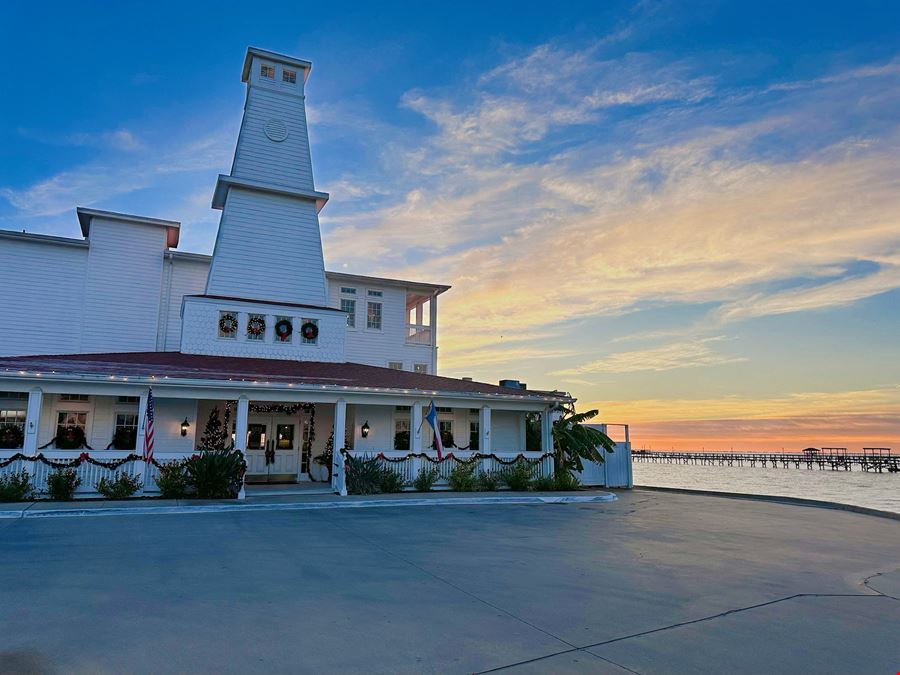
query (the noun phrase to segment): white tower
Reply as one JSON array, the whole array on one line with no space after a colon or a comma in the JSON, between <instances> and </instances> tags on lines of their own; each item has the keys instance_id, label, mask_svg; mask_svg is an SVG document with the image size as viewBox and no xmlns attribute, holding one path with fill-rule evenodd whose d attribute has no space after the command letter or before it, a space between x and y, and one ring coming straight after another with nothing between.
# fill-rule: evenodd
<instances>
[{"instance_id":1,"label":"white tower","mask_svg":"<svg viewBox=\"0 0 900 675\"><path fill-rule=\"evenodd\" d=\"M314 188L306 119L304 87L311 68L310 62L249 47L244 63L242 79L247 85L245 106L231 174L219 176L211 205L222 212L206 288L206 295L253 298L262 300L325 306L327 297L318 213L329 197Z\"/></svg>"}]
</instances>

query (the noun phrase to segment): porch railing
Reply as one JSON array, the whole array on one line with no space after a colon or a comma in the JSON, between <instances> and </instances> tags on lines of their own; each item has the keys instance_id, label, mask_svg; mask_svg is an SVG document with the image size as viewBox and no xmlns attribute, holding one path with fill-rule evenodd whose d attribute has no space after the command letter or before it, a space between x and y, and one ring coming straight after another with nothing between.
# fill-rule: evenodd
<instances>
[{"instance_id":1,"label":"porch railing","mask_svg":"<svg viewBox=\"0 0 900 675\"><path fill-rule=\"evenodd\" d=\"M160 492L155 480L158 475L158 468L152 464L147 467L142 458L128 460L113 469L83 460L78 466L72 467L81 481L75 493L76 497L97 496L96 485L102 478L112 479L118 473L133 476L143 471L143 491L136 495L155 495ZM37 458L42 457L50 462L71 462L81 457L82 451L62 450L42 450L33 455L28 455L24 458L18 458L0 468L0 476L17 473L23 470L28 472L35 495L41 497L47 495L47 478L57 468ZM118 451L90 451L88 455L91 459L104 464L117 463L133 453ZM157 452L153 455L156 462L162 464L189 456L190 453L163 453ZM0 463L4 463L12 457L23 454L21 448L10 450L0 450Z\"/></svg>"},{"instance_id":2,"label":"porch railing","mask_svg":"<svg viewBox=\"0 0 900 675\"><path fill-rule=\"evenodd\" d=\"M407 324L407 331L406 342L412 344L430 345L433 343L431 326L416 324Z\"/></svg>"},{"instance_id":3,"label":"porch railing","mask_svg":"<svg viewBox=\"0 0 900 675\"><path fill-rule=\"evenodd\" d=\"M423 468L434 468L438 470L439 477L435 485L438 489L447 487L450 475L454 468L462 462L468 463L474 457L480 464L478 468L479 472L490 473L500 472L518 461L527 461L535 466L534 477L544 477L553 475L554 468L552 455L539 452L530 452L500 451L486 454L475 451L448 450L440 461L434 453L411 453L407 451L350 451L345 451L349 456L367 458L379 458L383 465L400 474L406 484L410 484L415 480Z\"/></svg>"}]
</instances>

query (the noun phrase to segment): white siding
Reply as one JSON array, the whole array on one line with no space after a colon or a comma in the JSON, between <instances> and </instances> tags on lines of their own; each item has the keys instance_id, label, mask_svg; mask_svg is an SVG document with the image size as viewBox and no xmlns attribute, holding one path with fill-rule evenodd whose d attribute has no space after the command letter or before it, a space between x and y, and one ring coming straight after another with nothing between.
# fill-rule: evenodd
<instances>
[{"instance_id":1,"label":"white siding","mask_svg":"<svg viewBox=\"0 0 900 675\"><path fill-rule=\"evenodd\" d=\"M317 305L324 305L326 299L323 254L318 219L313 202L290 197L258 192L232 187L229 191L222 215L207 287L207 294Z\"/></svg>"},{"instance_id":2,"label":"white siding","mask_svg":"<svg viewBox=\"0 0 900 675\"><path fill-rule=\"evenodd\" d=\"M333 311L241 302L231 302L209 298L186 298L184 304L184 325L182 336L181 351L185 353L290 360L341 362L345 360L344 346L345 324L344 315ZM263 340L247 340L246 327L249 313L266 315L266 332ZM238 315L238 331L234 338L218 337L218 323L221 311L229 311ZM276 316L291 316L294 330L291 341L283 343L275 341L274 330ZM319 332L316 344L305 344L300 333L303 319L314 319L318 321Z\"/></svg>"},{"instance_id":3,"label":"white siding","mask_svg":"<svg viewBox=\"0 0 900 675\"><path fill-rule=\"evenodd\" d=\"M84 283L83 310L83 324L80 352L154 351L156 347L162 276L163 253L165 249L165 229L156 226L107 221L101 218L94 218L91 227L87 272Z\"/></svg>"},{"instance_id":4,"label":"white siding","mask_svg":"<svg viewBox=\"0 0 900 675\"><path fill-rule=\"evenodd\" d=\"M341 286L356 288L356 326L347 330L345 352L348 361L386 367L391 361L402 362L404 370L412 371L415 363L427 364L429 374L435 374L435 351L431 346L407 344L406 288L377 285L362 286L349 282L329 279L329 306L341 308ZM366 324L367 304L369 300L382 302L382 330L367 329ZM383 291L382 298L369 298L366 293L369 289Z\"/></svg>"},{"instance_id":5,"label":"white siding","mask_svg":"<svg viewBox=\"0 0 900 675\"><path fill-rule=\"evenodd\" d=\"M176 351L180 350L182 323L181 312L183 296L189 295L203 294L209 270L209 260L170 257L166 262L167 274L166 292L163 299L162 324L158 344L160 349L164 351Z\"/></svg>"},{"instance_id":6,"label":"white siding","mask_svg":"<svg viewBox=\"0 0 900 675\"><path fill-rule=\"evenodd\" d=\"M24 240L2 237L0 241L0 286L3 296L3 306L16 319L0 321L0 355L69 353L78 352L81 323L81 304L88 257L88 247L40 240Z\"/></svg>"},{"instance_id":7,"label":"white siding","mask_svg":"<svg viewBox=\"0 0 900 675\"><path fill-rule=\"evenodd\" d=\"M267 87L251 86L248 90L243 120L235 154L232 175L238 178L244 178L282 187L310 190L314 189L304 101L303 97L273 90ZM265 124L271 120L277 120L287 125L288 137L280 142L271 141L264 132ZM259 73L256 67L254 74Z\"/></svg>"}]
</instances>

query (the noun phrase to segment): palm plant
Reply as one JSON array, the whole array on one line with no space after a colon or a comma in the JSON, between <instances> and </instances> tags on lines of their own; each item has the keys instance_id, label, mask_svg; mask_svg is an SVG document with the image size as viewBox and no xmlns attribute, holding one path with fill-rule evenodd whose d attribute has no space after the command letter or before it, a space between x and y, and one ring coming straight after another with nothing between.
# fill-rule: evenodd
<instances>
[{"instance_id":1,"label":"palm plant","mask_svg":"<svg viewBox=\"0 0 900 675\"><path fill-rule=\"evenodd\" d=\"M560 407L562 415L554 421L552 426L555 460L557 471L583 471L583 459L601 464L605 460L600 448L608 452L614 452L615 443L606 434L596 429L584 426L585 422L590 420L598 415L598 409L577 413L572 407Z\"/></svg>"}]
</instances>

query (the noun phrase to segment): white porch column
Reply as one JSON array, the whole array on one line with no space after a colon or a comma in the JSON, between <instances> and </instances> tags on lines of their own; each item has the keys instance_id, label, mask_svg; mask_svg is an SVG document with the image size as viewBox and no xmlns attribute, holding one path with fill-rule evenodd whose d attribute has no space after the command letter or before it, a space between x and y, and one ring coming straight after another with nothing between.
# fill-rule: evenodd
<instances>
[{"instance_id":1,"label":"white porch column","mask_svg":"<svg viewBox=\"0 0 900 675\"><path fill-rule=\"evenodd\" d=\"M339 399L335 404L333 434L334 432L332 471L332 489L342 496L347 496L345 468L343 456L340 451L344 448L346 432L346 403L343 399Z\"/></svg>"},{"instance_id":2,"label":"white porch column","mask_svg":"<svg viewBox=\"0 0 900 675\"><path fill-rule=\"evenodd\" d=\"M437 293L434 293L431 297L429 304L431 340L432 348L432 369L429 374L437 375L437 354L438 350L437 343Z\"/></svg>"},{"instance_id":3,"label":"white porch column","mask_svg":"<svg viewBox=\"0 0 900 675\"><path fill-rule=\"evenodd\" d=\"M552 452L553 448L552 431L552 423L549 408L545 408L541 413L541 449L542 453Z\"/></svg>"},{"instance_id":4,"label":"white porch column","mask_svg":"<svg viewBox=\"0 0 900 675\"><path fill-rule=\"evenodd\" d=\"M242 453L246 462L247 437L249 414L249 399L246 395L242 395L237 399L237 404L235 424L235 435L234 448ZM242 485L238 495L238 499L242 500L246 498L245 487L242 481Z\"/></svg>"},{"instance_id":5,"label":"white porch column","mask_svg":"<svg viewBox=\"0 0 900 675\"><path fill-rule=\"evenodd\" d=\"M480 410L479 421L479 452L486 454L492 453L491 434L491 408L485 404Z\"/></svg>"},{"instance_id":6,"label":"white porch column","mask_svg":"<svg viewBox=\"0 0 900 675\"><path fill-rule=\"evenodd\" d=\"M39 388L34 388L29 392L26 413L25 431L22 452L27 455L34 455L37 451L40 426L40 416L42 404L42 390Z\"/></svg>"},{"instance_id":7,"label":"white porch column","mask_svg":"<svg viewBox=\"0 0 900 675\"><path fill-rule=\"evenodd\" d=\"M145 428L149 389L141 392L139 397L138 414L138 430L137 432L134 453L143 456L143 452L146 430ZM144 460L134 461L133 474L139 480L142 492L145 488L146 464Z\"/></svg>"},{"instance_id":8,"label":"white porch column","mask_svg":"<svg viewBox=\"0 0 900 675\"><path fill-rule=\"evenodd\" d=\"M411 446L410 451L416 453L422 452L422 438L421 429L423 421L423 406L421 401L417 401L413 403L411 411L411 421L410 438Z\"/></svg>"}]
</instances>

